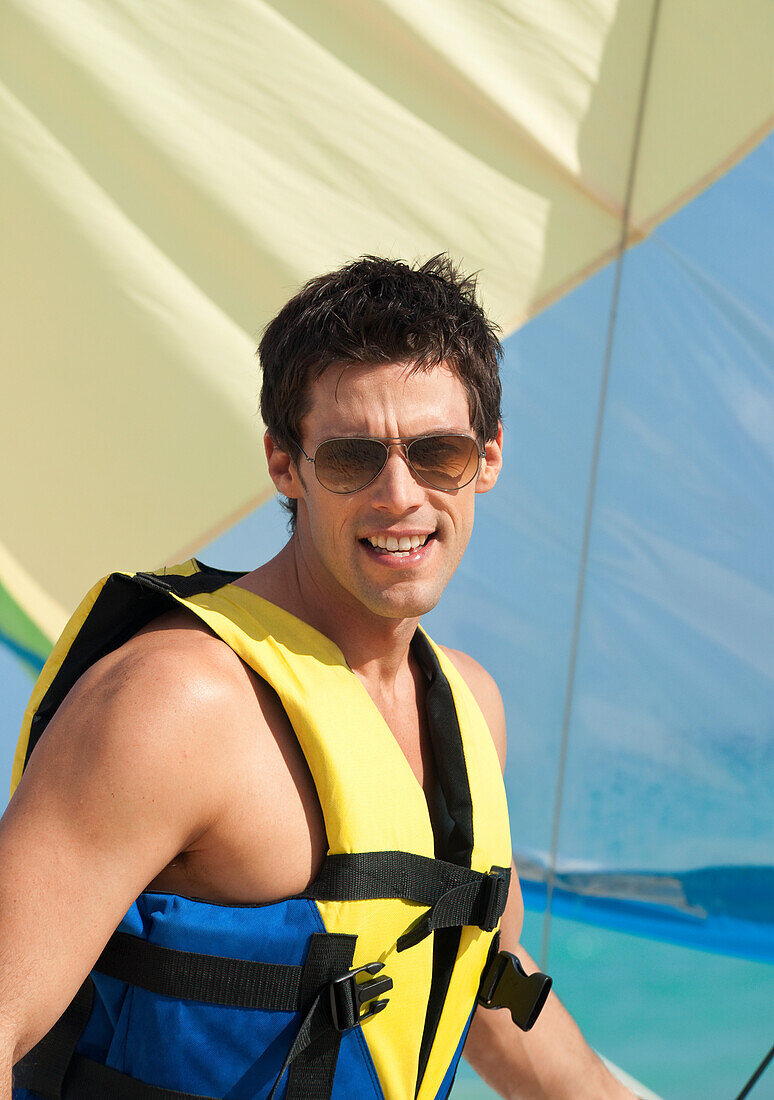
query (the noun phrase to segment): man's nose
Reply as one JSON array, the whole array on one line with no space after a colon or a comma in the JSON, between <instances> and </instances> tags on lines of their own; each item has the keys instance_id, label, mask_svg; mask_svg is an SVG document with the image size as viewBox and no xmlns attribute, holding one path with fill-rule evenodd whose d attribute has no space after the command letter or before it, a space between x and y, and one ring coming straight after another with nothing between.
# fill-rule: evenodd
<instances>
[{"instance_id":1,"label":"man's nose","mask_svg":"<svg viewBox=\"0 0 774 1100\"><path fill-rule=\"evenodd\" d=\"M395 443L388 445L389 451L388 458L381 472L372 484L373 493L372 500L375 506L389 509L393 511L402 511L423 502L426 488L418 479L409 465L405 444Z\"/></svg>"}]
</instances>

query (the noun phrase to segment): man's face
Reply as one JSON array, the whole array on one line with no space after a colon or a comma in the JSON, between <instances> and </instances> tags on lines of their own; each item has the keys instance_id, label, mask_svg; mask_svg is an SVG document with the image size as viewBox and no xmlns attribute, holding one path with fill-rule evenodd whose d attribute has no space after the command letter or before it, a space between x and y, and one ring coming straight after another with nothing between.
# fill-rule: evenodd
<instances>
[{"instance_id":1,"label":"man's face","mask_svg":"<svg viewBox=\"0 0 774 1100\"><path fill-rule=\"evenodd\" d=\"M337 495L318 483L313 467L301 456L289 472L292 484L282 490L298 499L297 541L306 566L328 595L346 606L355 602L379 617L417 618L435 606L464 553L473 527L475 494L492 488L501 465L500 438L486 447L487 458L480 460L478 475L468 485L450 493L431 488L416 477L399 448L391 448L385 467L372 483L352 494ZM460 379L445 366L417 372L404 364L332 366L310 387L311 409L302 422L300 444L311 457L319 444L328 439L346 436L369 436L382 439L409 438L437 431L472 434L467 395ZM379 539L421 539L421 546L399 555L374 545Z\"/></svg>"}]
</instances>

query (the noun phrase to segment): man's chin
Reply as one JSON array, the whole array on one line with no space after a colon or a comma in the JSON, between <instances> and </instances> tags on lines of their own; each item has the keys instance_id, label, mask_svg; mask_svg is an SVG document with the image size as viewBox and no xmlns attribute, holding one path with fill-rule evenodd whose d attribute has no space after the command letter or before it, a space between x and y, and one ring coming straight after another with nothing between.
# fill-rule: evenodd
<instances>
[{"instance_id":1,"label":"man's chin","mask_svg":"<svg viewBox=\"0 0 774 1100\"><path fill-rule=\"evenodd\" d=\"M370 591L361 594L361 602L374 614L384 618L395 619L406 619L419 618L428 613L438 604L444 588L407 591L402 585L396 585L378 592Z\"/></svg>"}]
</instances>

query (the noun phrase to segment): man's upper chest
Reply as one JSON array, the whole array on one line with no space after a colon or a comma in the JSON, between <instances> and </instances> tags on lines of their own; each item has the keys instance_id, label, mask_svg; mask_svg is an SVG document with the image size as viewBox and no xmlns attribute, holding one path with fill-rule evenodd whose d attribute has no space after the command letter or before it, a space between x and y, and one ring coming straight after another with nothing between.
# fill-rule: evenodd
<instances>
[{"instance_id":1,"label":"man's upper chest","mask_svg":"<svg viewBox=\"0 0 774 1100\"><path fill-rule=\"evenodd\" d=\"M275 690L252 669L243 665L245 674L240 688L232 693L223 723L223 738L229 738L228 753L231 763L227 776L215 768L213 774L221 784L220 813L203 835L156 878L151 887L222 902L265 903L301 892L316 877L328 846L324 816L312 776L290 721ZM427 726L424 701L425 688L423 674L417 668L392 698L374 693L374 721L383 720L407 761L418 783L431 795L437 777ZM352 754L359 754L370 731L353 723L349 736ZM345 705L341 707L341 722L350 721Z\"/></svg>"}]
</instances>

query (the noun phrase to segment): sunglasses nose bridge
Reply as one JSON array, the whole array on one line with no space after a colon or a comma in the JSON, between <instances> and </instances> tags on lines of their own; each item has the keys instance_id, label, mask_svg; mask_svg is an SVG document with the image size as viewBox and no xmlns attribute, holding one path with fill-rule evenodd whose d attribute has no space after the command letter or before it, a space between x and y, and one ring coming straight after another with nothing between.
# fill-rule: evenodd
<instances>
[{"instance_id":1,"label":"sunglasses nose bridge","mask_svg":"<svg viewBox=\"0 0 774 1100\"><path fill-rule=\"evenodd\" d=\"M390 460L393 450L397 449L400 453L407 466L411 469L411 465L408 456L407 444L399 440L391 441L384 440L381 441L384 448L384 460L377 476L383 474Z\"/></svg>"},{"instance_id":2,"label":"sunglasses nose bridge","mask_svg":"<svg viewBox=\"0 0 774 1100\"><path fill-rule=\"evenodd\" d=\"M385 465L389 458L390 454L395 447L401 452L404 459L409 466L411 465L408 454L408 444L401 440L396 440L392 441L383 441L387 452L387 456L385 459Z\"/></svg>"},{"instance_id":3,"label":"sunglasses nose bridge","mask_svg":"<svg viewBox=\"0 0 774 1100\"><path fill-rule=\"evenodd\" d=\"M409 448L410 444L400 440L389 441L385 440L380 440L384 447L384 461L377 475L373 480L385 480L393 484L389 492L394 492L397 487L399 492L406 491L394 482L404 483L406 478L405 474L401 477L394 473L385 479L385 475L393 449L398 449L407 469L409 482L422 486L424 483L415 470L409 458Z\"/></svg>"}]
</instances>

